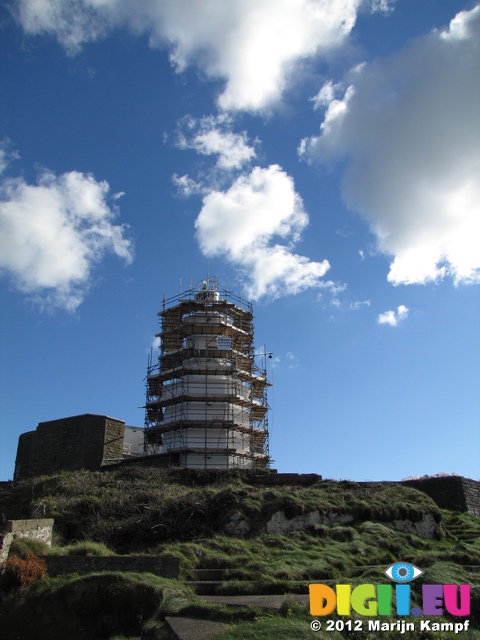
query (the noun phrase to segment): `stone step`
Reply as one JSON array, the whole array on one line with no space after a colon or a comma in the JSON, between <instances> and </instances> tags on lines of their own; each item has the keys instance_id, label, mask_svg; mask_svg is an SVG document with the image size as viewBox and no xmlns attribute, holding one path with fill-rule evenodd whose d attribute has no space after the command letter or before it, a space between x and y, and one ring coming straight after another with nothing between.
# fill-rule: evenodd
<instances>
[{"instance_id":1,"label":"stone step","mask_svg":"<svg viewBox=\"0 0 480 640\"><path fill-rule=\"evenodd\" d=\"M208 568L199 568L194 570L195 581L214 581L223 580L227 569L223 568L216 568L212 569Z\"/></svg>"},{"instance_id":2,"label":"stone step","mask_svg":"<svg viewBox=\"0 0 480 640\"><path fill-rule=\"evenodd\" d=\"M226 606L241 606L250 607L252 606L269 609L280 609L283 604L287 601L294 601L298 603L308 605L309 603L309 594L279 594L277 595L238 595L232 596L220 595L222 596L209 595L201 596L201 599L209 603L222 604Z\"/></svg>"},{"instance_id":3,"label":"stone step","mask_svg":"<svg viewBox=\"0 0 480 640\"><path fill-rule=\"evenodd\" d=\"M225 583L221 581L215 581L211 580L203 581L185 581L184 584L189 587L190 587L199 595L214 595L218 587Z\"/></svg>"},{"instance_id":4,"label":"stone step","mask_svg":"<svg viewBox=\"0 0 480 640\"><path fill-rule=\"evenodd\" d=\"M175 640L207 640L211 637L227 627L224 623L200 619L195 619L183 617L177 617L167 616L165 621L172 635Z\"/></svg>"},{"instance_id":5,"label":"stone step","mask_svg":"<svg viewBox=\"0 0 480 640\"><path fill-rule=\"evenodd\" d=\"M450 531L447 534L447 538L453 539L462 542L474 542L478 540L478 535L475 533L466 533L459 530L458 532L454 532Z\"/></svg>"},{"instance_id":6,"label":"stone step","mask_svg":"<svg viewBox=\"0 0 480 640\"><path fill-rule=\"evenodd\" d=\"M220 594L223 596L240 596L258 593L257 594L274 596L284 594L284 584L272 584L269 588L262 581L234 581L233 584L227 581L193 581L184 581L185 585L191 587L198 596L215 596ZM296 583L290 583L293 592L300 594L308 594L308 584L319 582L312 579L312 581L300 581ZM334 583L334 580L325 580L320 583Z\"/></svg>"}]
</instances>

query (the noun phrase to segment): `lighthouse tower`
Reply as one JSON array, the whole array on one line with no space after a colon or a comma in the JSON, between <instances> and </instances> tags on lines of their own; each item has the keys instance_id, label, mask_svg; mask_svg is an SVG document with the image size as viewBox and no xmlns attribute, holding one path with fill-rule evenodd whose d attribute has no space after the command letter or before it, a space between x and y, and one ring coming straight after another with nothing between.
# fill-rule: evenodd
<instances>
[{"instance_id":1,"label":"lighthouse tower","mask_svg":"<svg viewBox=\"0 0 480 640\"><path fill-rule=\"evenodd\" d=\"M266 376L266 349L259 357L255 354L252 304L227 291L219 292L217 278L208 278L186 291L163 303L163 309L158 314L160 321L160 351L157 363L149 361L146 382L146 408L145 453L160 453L166 465L194 468L240 468L267 467L269 463L267 389L270 385Z\"/></svg>"}]
</instances>

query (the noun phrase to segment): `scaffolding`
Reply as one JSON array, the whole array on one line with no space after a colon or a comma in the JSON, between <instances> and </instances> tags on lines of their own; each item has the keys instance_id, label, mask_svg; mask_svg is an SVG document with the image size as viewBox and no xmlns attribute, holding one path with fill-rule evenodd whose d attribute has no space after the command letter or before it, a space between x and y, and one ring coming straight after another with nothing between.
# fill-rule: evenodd
<instances>
[{"instance_id":1,"label":"scaffolding","mask_svg":"<svg viewBox=\"0 0 480 640\"><path fill-rule=\"evenodd\" d=\"M253 312L251 303L226 290L219 292L217 278L208 277L196 285L172 298L163 300L163 309L158 314L160 321L160 353L156 362L149 358L146 381L145 454L163 454L169 465L193 468L237 468L268 467L269 461L268 413L267 388L272 385L267 381L267 350L259 355L255 354Z\"/></svg>"}]
</instances>

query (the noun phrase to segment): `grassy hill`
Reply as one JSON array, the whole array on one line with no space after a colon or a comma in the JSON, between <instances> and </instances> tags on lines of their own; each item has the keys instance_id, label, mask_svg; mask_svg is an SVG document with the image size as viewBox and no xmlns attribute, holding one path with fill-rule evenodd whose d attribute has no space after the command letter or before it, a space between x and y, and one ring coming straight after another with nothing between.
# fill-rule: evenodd
<instances>
[{"instance_id":1,"label":"grassy hill","mask_svg":"<svg viewBox=\"0 0 480 640\"><path fill-rule=\"evenodd\" d=\"M199 472L136 467L127 467L107 472L76 472L0 485L0 519L30 518L33 505L55 521L53 549L49 549L36 542L15 542L11 552L21 556L31 549L40 554L131 554L174 555L180 558L180 581L172 581L145 574L96 574L44 579L21 590L4 583L0 609L0 623L3 638L28 638L29 628L35 628L35 639L78 638L118 638L149 633L151 638L168 638L163 620L168 614L220 620L232 624L220 638L383 638L401 638L400 632L358 634L344 630L322 635L310 631L311 616L305 606L289 600L277 613L253 608L234 608L203 602L193 593L192 584L213 575L216 594L307 594L309 581L340 583L385 583L384 569L399 560L413 563L425 571L412 588L412 607L422 583L470 583L472 588L469 638L480 638L480 520L471 516L442 510L425 494L400 484L319 481L309 486L272 488L252 483L252 475L233 472ZM320 521L289 533L272 533L272 517L282 511L282 523L302 523L311 512L320 513ZM225 528L232 520L243 523L244 535L226 535ZM440 638L438 633L426 631L408 638ZM431 538L423 537L421 525L429 521ZM442 640L451 635L442 632Z\"/></svg>"}]
</instances>

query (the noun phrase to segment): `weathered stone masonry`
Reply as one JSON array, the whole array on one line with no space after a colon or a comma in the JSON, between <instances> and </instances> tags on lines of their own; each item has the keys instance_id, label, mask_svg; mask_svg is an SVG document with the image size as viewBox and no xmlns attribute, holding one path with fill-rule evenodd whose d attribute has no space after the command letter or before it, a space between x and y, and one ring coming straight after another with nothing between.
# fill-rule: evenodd
<instances>
[{"instance_id":1,"label":"weathered stone masonry","mask_svg":"<svg viewBox=\"0 0 480 640\"><path fill-rule=\"evenodd\" d=\"M12 543L15 538L32 538L40 540L48 546L51 546L54 519L36 519L34 520L13 520L8 521L0 537L0 571L1 571L8 557L9 550Z\"/></svg>"},{"instance_id":2,"label":"weathered stone masonry","mask_svg":"<svg viewBox=\"0 0 480 640\"><path fill-rule=\"evenodd\" d=\"M169 460L163 455L138 456L133 458L123 458L123 447L125 431L125 421L105 416L89 414L40 423L35 431L22 434L19 439L15 469L14 480L36 477L42 475L53 475L63 470L74 470L83 469L96 471L102 468L106 470L113 469L124 464L160 467L168 466ZM412 487L426 493L442 508L469 513L480 518L480 482L459 476L441 476L439 477L426 477L403 481L402 485ZM269 474L262 474L257 479L251 478L250 483L269 486L293 485L306 486L322 480L322 477L314 473L308 474L278 474L273 471ZM361 482L364 487L379 483ZM399 482L388 481L381 484L394 485Z\"/></svg>"},{"instance_id":3,"label":"weathered stone masonry","mask_svg":"<svg viewBox=\"0 0 480 640\"><path fill-rule=\"evenodd\" d=\"M417 480L411 480L405 481L401 484L420 490L428 495L442 508L469 513L480 518L480 483L472 479L466 478L459 476L446 476L444 477L421 478Z\"/></svg>"},{"instance_id":4,"label":"weathered stone masonry","mask_svg":"<svg viewBox=\"0 0 480 640\"><path fill-rule=\"evenodd\" d=\"M80 574L103 571L138 572L148 572L164 577L178 579L179 573L179 559L175 557L133 556L53 556L47 555L43 557L46 563L48 573L53 576L75 573ZM33 519L8 521L4 531L0 536L0 574L4 568L12 542L17 538L32 538L40 540L51 547L54 519Z\"/></svg>"},{"instance_id":5,"label":"weathered stone masonry","mask_svg":"<svg viewBox=\"0 0 480 640\"><path fill-rule=\"evenodd\" d=\"M76 470L81 469L98 470L105 460L123 458L124 421L106 416L85 414L72 417L40 423L35 431L24 433L19 438L14 476L14 480L43 475L52 475L63 470Z\"/></svg>"}]
</instances>

